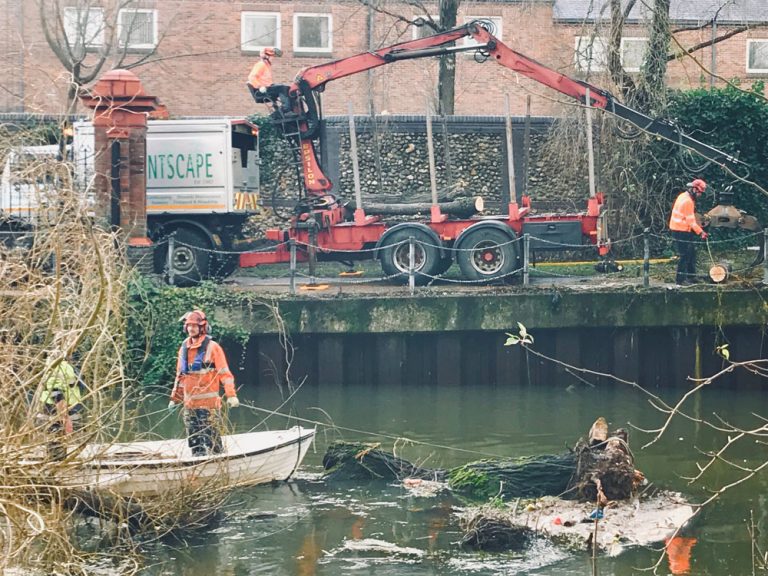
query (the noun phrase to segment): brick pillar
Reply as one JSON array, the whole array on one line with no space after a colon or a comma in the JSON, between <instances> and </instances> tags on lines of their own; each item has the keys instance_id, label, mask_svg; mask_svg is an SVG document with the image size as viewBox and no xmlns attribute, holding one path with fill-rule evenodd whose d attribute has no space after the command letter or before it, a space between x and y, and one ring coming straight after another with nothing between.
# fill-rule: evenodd
<instances>
[{"instance_id":1,"label":"brick pillar","mask_svg":"<svg viewBox=\"0 0 768 576\"><path fill-rule=\"evenodd\" d=\"M112 189L112 147L115 142L119 147L119 171L118 176L120 197L119 208L119 226L125 235L129 247L152 246L147 236L146 215L146 136L148 115L161 107L156 97L147 95L140 81L132 72L125 70L112 70L101 77L90 94L80 97L83 104L94 111L93 119L95 138L95 176L97 217L106 225L113 223Z\"/></svg>"}]
</instances>

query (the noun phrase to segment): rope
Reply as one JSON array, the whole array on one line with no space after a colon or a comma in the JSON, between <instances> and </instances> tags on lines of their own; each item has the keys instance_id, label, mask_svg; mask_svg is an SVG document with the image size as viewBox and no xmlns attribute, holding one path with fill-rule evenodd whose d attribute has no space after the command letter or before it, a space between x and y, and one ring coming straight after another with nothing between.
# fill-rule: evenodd
<instances>
[{"instance_id":1,"label":"rope","mask_svg":"<svg viewBox=\"0 0 768 576\"><path fill-rule=\"evenodd\" d=\"M320 427L325 427L332 430L339 430L352 433L398 441L406 441L412 444L433 448L441 449L493 458L505 458L501 455L474 450L466 449L423 441L415 440L405 437L383 433L373 432L349 427L345 427L320 421L283 414L275 410L270 410L262 408L246 403L241 403L241 406L256 412L267 413L269 416L276 415L292 418L298 421Z\"/></svg>"}]
</instances>

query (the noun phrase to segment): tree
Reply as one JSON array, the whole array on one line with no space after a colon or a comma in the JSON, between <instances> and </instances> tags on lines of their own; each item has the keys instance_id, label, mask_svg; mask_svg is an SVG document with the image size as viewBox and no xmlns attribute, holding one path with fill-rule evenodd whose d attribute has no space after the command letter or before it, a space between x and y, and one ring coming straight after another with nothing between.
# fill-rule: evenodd
<instances>
[{"instance_id":1,"label":"tree","mask_svg":"<svg viewBox=\"0 0 768 576\"><path fill-rule=\"evenodd\" d=\"M457 22L458 9L462 0L439 0L438 19L433 18L433 13L425 3L419 0L406 0L404 4L414 8L418 15L412 18L403 15L386 9L380 0L357 0L363 5L376 12L382 13L410 26L427 27L431 33L436 33L454 28ZM454 114L455 74L456 70L455 55L441 55L439 68L437 112L441 115L450 115Z\"/></svg>"},{"instance_id":2,"label":"tree","mask_svg":"<svg viewBox=\"0 0 768 576\"><path fill-rule=\"evenodd\" d=\"M626 101L643 110L659 115L663 112L666 87L665 80L668 62L683 56L695 58L698 52L749 30L749 25L736 26L717 36L713 33L712 37L708 40L686 47L676 38L676 34L687 31L713 28L721 12L732 0L720 0L719 4L711 11L712 17L707 21L695 26L688 26L672 29L670 17L670 0L655 0L639 3L635 0L608 0L610 12L610 27L607 60L608 69L612 80L619 88ZM641 4L647 7L650 13L650 19L648 25L648 44L644 60L638 75L634 78L624 70L621 55L621 45L625 23L633 9ZM706 74L713 74L701 62L697 60L698 64Z\"/></svg>"},{"instance_id":3,"label":"tree","mask_svg":"<svg viewBox=\"0 0 768 576\"><path fill-rule=\"evenodd\" d=\"M47 44L70 76L66 99L65 118L75 111L81 90L96 79L105 68L133 68L143 63L155 53L162 38L155 38L155 11L141 8L141 4L135 0L37 0L38 15Z\"/></svg>"}]
</instances>

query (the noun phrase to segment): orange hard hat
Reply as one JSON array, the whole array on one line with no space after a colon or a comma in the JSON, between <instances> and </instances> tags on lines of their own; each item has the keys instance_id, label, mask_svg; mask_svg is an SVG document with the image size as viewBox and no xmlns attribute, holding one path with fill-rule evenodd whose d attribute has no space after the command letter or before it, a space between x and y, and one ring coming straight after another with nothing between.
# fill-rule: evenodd
<instances>
[{"instance_id":1,"label":"orange hard hat","mask_svg":"<svg viewBox=\"0 0 768 576\"><path fill-rule=\"evenodd\" d=\"M199 310L194 310L189 312L182 317L184 324L185 330L188 325L193 324L200 326L201 332L204 333L207 331L207 320L205 315L203 311Z\"/></svg>"},{"instance_id":2,"label":"orange hard hat","mask_svg":"<svg viewBox=\"0 0 768 576\"><path fill-rule=\"evenodd\" d=\"M282 52L279 48L271 47L265 47L260 50L260 57L265 58L263 57L282 56Z\"/></svg>"},{"instance_id":3,"label":"orange hard hat","mask_svg":"<svg viewBox=\"0 0 768 576\"><path fill-rule=\"evenodd\" d=\"M694 190L698 195L703 194L706 190L707 186L706 182L702 179L695 179L686 186Z\"/></svg>"}]
</instances>

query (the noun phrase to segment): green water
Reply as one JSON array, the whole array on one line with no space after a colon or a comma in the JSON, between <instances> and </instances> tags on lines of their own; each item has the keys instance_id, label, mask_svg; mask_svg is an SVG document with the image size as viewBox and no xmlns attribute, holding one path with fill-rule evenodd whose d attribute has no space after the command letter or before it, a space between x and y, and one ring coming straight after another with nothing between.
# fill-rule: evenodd
<instances>
[{"instance_id":1,"label":"green water","mask_svg":"<svg viewBox=\"0 0 768 576\"><path fill-rule=\"evenodd\" d=\"M612 427L658 428L666 417L652 407L644 393L619 385L594 387L553 383L536 389L513 383L501 388L476 383L454 388L427 387L407 388L368 387L364 382L344 388L330 384L299 390L290 406L302 417L319 421L317 441L296 478L286 485L254 487L234 494L219 524L182 542L165 541L146 547L147 574L220 575L405 575L594 574L588 553L569 553L543 540L523 555L483 554L461 549L457 544L461 534L455 512L460 503L448 496L415 497L400 485L381 483L329 487L319 478L322 456L328 443L336 439L376 441L389 451L397 444L398 455L428 467L449 467L482 457L531 455L561 452L587 431L597 416L604 415ZM760 533L756 541L763 551L768 549L768 477L764 474L730 490L718 502L706 508L685 534L697 539L691 555L691 574L731 575L752 573L751 542L748 530L751 511ZM639 468L658 486L682 491L694 501L706 500L709 491L739 477L724 465L717 465L698 483L691 485L683 478L696 473L696 462L706 459L700 452L718 449L724 436L699 423L676 417L659 441L642 449L652 436L632 428L629 439ZM752 414L768 415L768 395L712 388L693 398L686 408L692 417L712 419L714 413L733 424L756 427L765 423ZM605 575L642 574L659 559L659 547L630 549L617 557L598 559L597 573ZM741 466L755 466L768 459L766 446L752 441L736 444L729 457ZM242 401L271 410L281 405L281 391L275 387L253 390L247 384L240 394ZM241 407L234 417L235 428L242 432L260 424L264 414ZM357 544L374 540L401 548L401 553L354 549ZM671 402L682 392L670 390L661 393ZM266 424L277 429L285 423L274 416ZM671 573L665 559L657 573Z\"/></svg>"}]
</instances>

